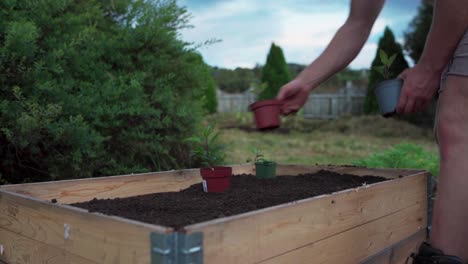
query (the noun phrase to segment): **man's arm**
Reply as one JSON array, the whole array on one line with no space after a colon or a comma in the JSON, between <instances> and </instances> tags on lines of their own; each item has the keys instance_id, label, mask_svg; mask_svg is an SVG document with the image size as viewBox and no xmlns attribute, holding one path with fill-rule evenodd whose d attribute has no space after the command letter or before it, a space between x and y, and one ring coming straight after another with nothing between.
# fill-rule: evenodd
<instances>
[{"instance_id":1,"label":"man's arm","mask_svg":"<svg viewBox=\"0 0 468 264\"><path fill-rule=\"evenodd\" d=\"M350 13L348 18L344 25L339 29L323 53L304 71L298 77L309 85L310 89L314 88L319 84L347 66L358 54L364 45L368 38L374 23L382 8L385 0L353 0L351 3Z\"/></svg>"},{"instance_id":2,"label":"man's arm","mask_svg":"<svg viewBox=\"0 0 468 264\"><path fill-rule=\"evenodd\" d=\"M440 77L443 70L451 58L460 40L464 33L468 28L468 0L440 0L435 2L434 16L433 20L423 53L419 62L414 68L407 70L400 75L404 80L404 85L398 108L398 113L406 113L419 111L426 107L439 88Z\"/></svg>"},{"instance_id":3,"label":"man's arm","mask_svg":"<svg viewBox=\"0 0 468 264\"><path fill-rule=\"evenodd\" d=\"M351 5L350 12L347 20L344 24L337 32L323 53L314 61L293 81L282 87L278 95L278 100L284 100L283 113L286 114L299 110L304 104L310 91L326 80L334 74L346 67L358 54L367 40L374 23L382 8L385 0L352 0Z\"/></svg>"}]
</instances>

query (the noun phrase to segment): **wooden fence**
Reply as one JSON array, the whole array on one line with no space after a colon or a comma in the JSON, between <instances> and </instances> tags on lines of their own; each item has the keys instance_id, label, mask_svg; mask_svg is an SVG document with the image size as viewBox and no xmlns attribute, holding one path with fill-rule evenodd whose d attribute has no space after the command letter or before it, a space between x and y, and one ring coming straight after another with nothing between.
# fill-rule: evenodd
<instances>
[{"instance_id":1,"label":"wooden fence","mask_svg":"<svg viewBox=\"0 0 468 264\"><path fill-rule=\"evenodd\" d=\"M303 114L305 118L328 119L333 119L345 115L359 115L363 113L363 108L365 97L365 89L353 86L350 82L346 86L339 91L339 92L331 94L310 94L307 102L303 108ZM217 94L218 102L218 112L244 112L248 111L248 106L256 100L256 96L251 92L247 92L240 94L229 94L218 90Z\"/></svg>"}]
</instances>

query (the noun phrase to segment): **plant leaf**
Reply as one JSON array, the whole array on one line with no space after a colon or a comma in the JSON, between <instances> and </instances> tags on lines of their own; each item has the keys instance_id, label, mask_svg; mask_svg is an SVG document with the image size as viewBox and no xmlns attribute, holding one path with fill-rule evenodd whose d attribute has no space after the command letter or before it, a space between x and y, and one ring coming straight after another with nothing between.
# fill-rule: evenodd
<instances>
[{"instance_id":1,"label":"plant leaf","mask_svg":"<svg viewBox=\"0 0 468 264\"><path fill-rule=\"evenodd\" d=\"M209 144L211 144L215 142L216 142L217 139L219 135L219 132L215 133L211 138L210 140L209 138Z\"/></svg>"},{"instance_id":2,"label":"plant leaf","mask_svg":"<svg viewBox=\"0 0 468 264\"><path fill-rule=\"evenodd\" d=\"M393 63L396 58L397 54L395 54L391 56L388 60L388 67L390 67Z\"/></svg>"},{"instance_id":3,"label":"plant leaf","mask_svg":"<svg viewBox=\"0 0 468 264\"><path fill-rule=\"evenodd\" d=\"M373 68L374 70L378 72L385 77L385 66L377 66Z\"/></svg>"},{"instance_id":4,"label":"plant leaf","mask_svg":"<svg viewBox=\"0 0 468 264\"><path fill-rule=\"evenodd\" d=\"M379 50L379 54L382 64L384 65L388 65L388 57L385 51L381 49Z\"/></svg>"},{"instance_id":5,"label":"plant leaf","mask_svg":"<svg viewBox=\"0 0 468 264\"><path fill-rule=\"evenodd\" d=\"M184 139L184 142L187 142L200 144L202 142L201 138L194 136Z\"/></svg>"}]
</instances>

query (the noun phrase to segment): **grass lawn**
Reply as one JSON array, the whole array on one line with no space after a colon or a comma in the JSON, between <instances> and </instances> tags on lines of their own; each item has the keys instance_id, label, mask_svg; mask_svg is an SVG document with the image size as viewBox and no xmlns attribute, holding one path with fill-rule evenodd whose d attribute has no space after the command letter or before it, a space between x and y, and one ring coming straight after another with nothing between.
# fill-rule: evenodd
<instances>
[{"instance_id":1,"label":"grass lawn","mask_svg":"<svg viewBox=\"0 0 468 264\"><path fill-rule=\"evenodd\" d=\"M223 129L222 127L233 127L232 122L226 122L227 118L223 118L220 138L223 143L227 144L226 159L226 164L237 164L244 163L252 155L249 149L251 146L260 149L267 157L280 163L301 164L334 164L338 165L351 164L355 161L365 158L374 153L381 152L402 142L406 142L421 146L432 153L437 153L437 147L432 136L431 130L418 128L405 122L373 116L374 117L362 117L344 118L333 121L302 121L310 123L298 125L298 121L285 120L285 126L293 129L287 134L256 132L248 132L235 128ZM249 124L250 120L241 120Z\"/></svg>"}]
</instances>

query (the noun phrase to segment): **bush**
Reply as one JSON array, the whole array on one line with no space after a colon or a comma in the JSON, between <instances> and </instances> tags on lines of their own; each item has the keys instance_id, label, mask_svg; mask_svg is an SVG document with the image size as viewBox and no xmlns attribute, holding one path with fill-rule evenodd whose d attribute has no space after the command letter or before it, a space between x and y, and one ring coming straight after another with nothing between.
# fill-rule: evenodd
<instances>
[{"instance_id":1,"label":"bush","mask_svg":"<svg viewBox=\"0 0 468 264\"><path fill-rule=\"evenodd\" d=\"M282 49L278 46L272 43L270 50L268 54L266 63L262 70L261 82L264 88L259 95L259 99L263 100L267 99L271 99L275 98L280 89L284 84L288 83L291 79L291 75L288 68Z\"/></svg>"},{"instance_id":2,"label":"bush","mask_svg":"<svg viewBox=\"0 0 468 264\"><path fill-rule=\"evenodd\" d=\"M42 1L0 1L0 8L0 133L0 169L1 181L13 183L141 172L187 167L190 161L189 146L182 140L194 133L202 112L202 97L210 85L209 72L200 57L183 42L177 38L179 29L185 27L187 20L186 10L177 6L175 1L139 1L125 0L103 1L67 1L46 0ZM206 71L205 77L199 74Z\"/></svg>"},{"instance_id":3,"label":"bush","mask_svg":"<svg viewBox=\"0 0 468 264\"><path fill-rule=\"evenodd\" d=\"M354 165L367 167L382 168L396 168L419 169L427 170L435 176L439 175L439 159L438 155L425 150L420 146L415 145L408 143L401 143L392 148L380 153L376 153L365 159L355 162Z\"/></svg>"}]
</instances>

